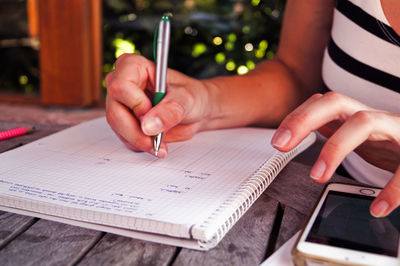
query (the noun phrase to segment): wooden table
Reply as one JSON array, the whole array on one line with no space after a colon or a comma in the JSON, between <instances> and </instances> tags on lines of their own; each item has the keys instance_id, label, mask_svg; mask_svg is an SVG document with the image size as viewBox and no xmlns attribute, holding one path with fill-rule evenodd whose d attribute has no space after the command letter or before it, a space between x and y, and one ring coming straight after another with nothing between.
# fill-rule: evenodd
<instances>
[{"instance_id":1,"label":"wooden table","mask_svg":"<svg viewBox=\"0 0 400 266\"><path fill-rule=\"evenodd\" d=\"M0 211L0 265L6 265L122 265L258 265L269 256L303 226L324 186L313 182L308 176L311 167L310 163L316 159L316 147L308 150L289 164L251 208L237 223L214 249L205 252L147 242L107 233L87 229L31 217ZM65 128L65 126L46 124L34 124L37 130L33 133L6 140L0 141L0 152L5 152ZM29 126L33 124L0 121L0 129L12 128L18 126ZM353 181L337 175L331 180L348 183Z\"/></svg>"}]
</instances>

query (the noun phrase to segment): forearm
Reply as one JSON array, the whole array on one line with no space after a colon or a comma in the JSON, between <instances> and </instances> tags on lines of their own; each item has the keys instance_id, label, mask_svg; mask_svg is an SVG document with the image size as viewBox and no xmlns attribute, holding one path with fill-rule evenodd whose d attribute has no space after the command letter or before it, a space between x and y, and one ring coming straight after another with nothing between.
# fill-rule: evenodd
<instances>
[{"instance_id":1,"label":"forearm","mask_svg":"<svg viewBox=\"0 0 400 266\"><path fill-rule=\"evenodd\" d=\"M273 127L278 125L283 118L291 111L309 96L296 76L279 58L261 63L256 69L243 76L223 77L214 78L204 81L207 87L210 97L210 107L208 116L206 118L205 129L211 129L252 125Z\"/></svg>"},{"instance_id":2,"label":"forearm","mask_svg":"<svg viewBox=\"0 0 400 266\"><path fill-rule=\"evenodd\" d=\"M251 125L266 126L277 126L284 117L308 97L321 90L322 86L321 70L323 51L329 39L334 5L334 1L306 0L288 0L285 11L285 15L278 52L275 59L261 63L258 67L245 76L223 77L203 81L209 93L209 110L200 129L210 129Z\"/></svg>"}]
</instances>

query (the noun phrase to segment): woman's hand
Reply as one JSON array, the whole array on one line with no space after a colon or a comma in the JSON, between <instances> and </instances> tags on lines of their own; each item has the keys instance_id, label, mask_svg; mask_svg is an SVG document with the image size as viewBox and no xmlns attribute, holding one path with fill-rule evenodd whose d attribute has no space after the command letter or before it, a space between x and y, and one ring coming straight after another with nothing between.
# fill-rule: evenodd
<instances>
[{"instance_id":1,"label":"woman's hand","mask_svg":"<svg viewBox=\"0 0 400 266\"><path fill-rule=\"evenodd\" d=\"M200 130L207 114L208 93L205 83L191 78L168 68L167 79L167 93L163 100L153 108L150 96L154 93L155 81L155 66L153 62L141 56L133 54L124 54L117 59L115 70L107 74L106 81L107 92L106 105L106 116L109 124L125 145L135 151L143 151L154 154L151 136L156 135L161 132L165 132L163 140L167 142L178 141L191 138L196 132ZM167 153L167 147L163 141L158 154L159 157L165 157Z\"/></svg>"},{"instance_id":2,"label":"woman's hand","mask_svg":"<svg viewBox=\"0 0 400 266\"><path fill-rule=\"evenodd\" d=\"M297 145L312 131L317 130L328 138L316 162L311 170L310 175L316 182L323 183L330 179L335 170L346 156L354 150L366 160L376 166L393 172L394 175L371 205L370 210L373 215L379 217L386 216L394 209L400 205L400 115L372 108L361 103L349 97L333 92L323 94L315 94L286 117L280 125L271 142L274 147L281 151L289 151Z\"/></svg>"}]
</instances>

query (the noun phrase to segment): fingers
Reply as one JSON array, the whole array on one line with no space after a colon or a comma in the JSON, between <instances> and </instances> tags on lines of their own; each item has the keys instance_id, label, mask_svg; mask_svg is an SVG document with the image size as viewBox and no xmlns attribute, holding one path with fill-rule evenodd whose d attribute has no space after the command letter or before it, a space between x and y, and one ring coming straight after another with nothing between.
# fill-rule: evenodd
<instances>
[{"instance_id":1,"label":"fingers","mask_svg":"<svg viewBox=\"0 0 400 266\"><path fill-rule=\"evenodd\" d=\"M197 113L197 112L192 110L198 109L194 103L194 96L189 93L186 89L180 89L179 86L175 87L169 90L165 97L144 116L142 122L142 129L145 134L150 135L155 135L161 132L167 131L175 127L179 124L185 119L187 120L186 123L191 123L190 119L188 115L190 112ZM195 120L200 118L196 117Z\"/></svg>"},{"instance_id":2,"label":"fingers","mask_svg":"<svg viewBox=\"0 0 400 266\"><path fill-rule=\"evenodd\" d=\"M291 150L297 145L308 135L313 131L331 121L337 120L341 120L343 121L359 110L369 110L370 108L350 98L334 92L330 92L323 95L319 94L314 95L296 109L283 120L277 131L272 139L271 144L279 150L285 152Z\"/></svg>"},{"instance_id":3,"label":"fingers","mask_svg":"<svg viewBox=\"0 0 400 266\"><path fill-rule=\"evenodd\" d=\"M335 132L343 123L344 122L336 120L331 122L330 122L327 124L319 128L318 127L318 132L326 138L330 138Z\"/></svg>"},{"instance_id":4,"label":"fingers","mask_svg":"<svg viewBox=\"0 0 400 266\"><path fill-rule=\"evenodd\" d=\"M311 170L310 175L317 182L326 182L332 175L337 167L349 152L355 149L366 140L375 141L390 141L400 146L400 115L378 110L369 107L351 98L332 92L324 95L318 94L314 95L284 119L274 136L271 142L273 146L282 151L289 151L297 145L312 131L321 128L326 135L330 137L322 149L319 157ZM341 121L342 125L338 128L337 121Z\"/></svg>"},{"instance_id":5,"label":"fingers","mask_svg":"<svg viewBox=\"0 0 400 266\"><path fill-rule=\"evenodd\" d=\"M185 75L173 70L168 69L167 81L167 94L157 105L153 107L149 96L154 92L154 86L155 68L154 63L138 55L123 55L116 61L116 70L108 74L106 78L106 83L108 92L107 97L107 118L111 126L123 142L129 147L134 150L140 150L148 152L152 152L151 137L165 131L165 136L164 140L173 141L188 139L199 129L199 125L207 110L209 95L206 87L203 82L190 78ZM165 144L160 147L164 148L166 155L166 147ZM163 151L161 152L159 157L162 157Z\"/></svg>"},{"instance_id":6,"label":"fingers","mask_svg":"<svg viewBox=\"0 0 400 266\"><path fill-rule=\"evenodd\" d=\"M359 111L351 116L327 141L322 149L317 161L311 170L310 175L316 182L325 182L331 177L335 170L347 155L365 141L370 140L376 141L393 140L398 136L400 136L400 119L385 112L377 111Z\"/></svg>"},{"instance_id":7,"label":"fingers","mask_svg":"<svg viewBox=\"0 0 400 266\"><path fill-rule=\"evenodd\" d=\"M119 57L116 63L116 70L109 73L106 77L107 94L106 103L106 115L108 122L113 130L125 145L135 151L145 151L153 154L153 147L151 138L142 133L138 120L151 108L151 103L149 99L146 95L145 91L149 86L151 78L149 74L153 71L154 67L151 62L143 57L136 55L126 54ZM161 158L167 154L165 149L159 153Z\"/></svg>"},{"instance_id":8,"label":"fingers","mask_svg":"<svg viewBox=\"0 0 400 266\"><path fill-rule=\"evenodd\" d=\"M193 137L195 133L199 131L199 123L194 123L190 124L184 124L178 125L168 131L164 138L164 141L168 143L169 142L174 142L187 140Z\"/></svg>"},{"instance_id":9,"label":"fingers","mask_svg":"<svg viewBox=\"0 0 400 266\"><path fill-rule=\"evenodd\" d=\"M107 94L120 103L124 105L129 109L132 110L136 117L139 118L145 114L152 106L150 99L146 96L145 89L151 89L152 79L153 81L154 66L152 62L138 55L124 55L119 57L116 63L116 70L108 74L106 78Z\"/></svg>"},{"instance_id":10,"label":"fingers","mask_svg":"<svg viewBox=\"0 0 400 266\"><path fill-rule=\"evenodd\" d=\"M141 131L139 123L131 113L128 108L118 102L113 100L110 96L107 96L107 116L106 114L107 120L111 127L124 144L133 150L138 151L144 151L150 153L154 155L152 138L146 135ZM164 158L167 154L166 146L165 144L160 147L158 157Z\"/></svg>"},{"instance_id":11,"label":"fingers","mask_svg":"<svg viewBox=\"0 0 400 266\"><path fill-rule=\"evenodd\" d=\"M378 217L383 217L387 215L400 205L400 165L392 178L378 196L373 202L370 207L370 211L373 216Z\"/></svg>"}]
</instances>

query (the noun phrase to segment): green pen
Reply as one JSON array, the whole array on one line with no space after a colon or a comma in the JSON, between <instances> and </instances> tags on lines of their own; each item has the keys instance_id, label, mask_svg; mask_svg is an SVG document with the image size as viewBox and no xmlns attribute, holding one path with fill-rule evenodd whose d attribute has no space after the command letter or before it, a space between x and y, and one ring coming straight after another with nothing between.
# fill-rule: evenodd
<instances>
[{"instance_id":1,"label":"green pen","mask_svg":"<svg viewBox=\"0 0 400 266\"><path fill-rule=\"evenodd\" d=\"M154 41L154 49L153 51L156 64L156 76L155 93L153 97L153 106L157 105L161 101L165 95L166 91L166 78L168 63L168 58L170 38L170 23L169 16L163 15L160 21L156 30ZM159 149L161 144L162 140L163 133L162 132L155 136L154 135L153 144L153 148L156 156L158 156Z\"/></svg>"}]
</instances>

